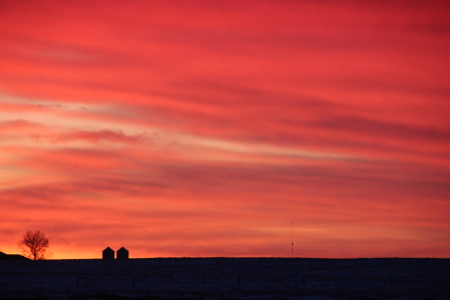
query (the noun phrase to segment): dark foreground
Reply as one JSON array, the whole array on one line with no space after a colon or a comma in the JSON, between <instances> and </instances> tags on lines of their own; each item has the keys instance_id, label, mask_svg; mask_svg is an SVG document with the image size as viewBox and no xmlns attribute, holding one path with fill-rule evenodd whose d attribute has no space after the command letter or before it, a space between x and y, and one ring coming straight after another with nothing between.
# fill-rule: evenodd
<instances>
[{"instance_id":1,"label":"dark foreground","mask_svg":"<svg viewBox=\"0 0 450 300\"><path fill-rule=\"evenodd\" d=\"M306 299L310 300L335 299L422 299L450 299L450 259L293 259L271 258L161 258L159 259L132 259L123 261L85 260L67 260L0 262L0 299L7 299L189 299Z\"/></svg>"}]
</instances>

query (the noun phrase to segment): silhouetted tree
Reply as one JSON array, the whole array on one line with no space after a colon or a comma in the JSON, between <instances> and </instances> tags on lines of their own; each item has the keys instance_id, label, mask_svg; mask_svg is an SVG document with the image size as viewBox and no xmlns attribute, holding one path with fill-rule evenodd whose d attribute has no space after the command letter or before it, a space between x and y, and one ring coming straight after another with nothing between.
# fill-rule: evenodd
<instances>
[{"instance_id":1,"label":"silhouetted tree","mask_svg":"<svg viewBox=\"0 0 450 300\"><path fill-rule=\"evenodd\" d=\"M18 242L18 246L23 250L23 254L28 257L34 260L42 260L48 257L47 249L49 246L49 240L44 236L46 235L38 230L34 231L28 230L21 240Z\"/></svg>"}]
</instances>

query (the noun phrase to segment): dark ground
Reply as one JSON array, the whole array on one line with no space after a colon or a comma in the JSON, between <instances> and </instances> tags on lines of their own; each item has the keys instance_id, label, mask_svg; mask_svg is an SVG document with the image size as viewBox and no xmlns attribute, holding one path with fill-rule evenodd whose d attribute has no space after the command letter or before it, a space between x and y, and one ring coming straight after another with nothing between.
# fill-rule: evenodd
<instances>
[{"instance_id":1,"label":"dark ground","mask_svg":"<svg viewBox=\"0 0 450 300\"><path fill-rule=\"evenodd\" d=\"M6 261L0 261L0 299L197 299L302 299L306 300L343 299L363 299L368 300L399 299L450 299L450 259L416 259L384 258L362 259L242 258L156 258L152 259L131 259L122 261L90 260Z\"/></svg>"}]
</instances>

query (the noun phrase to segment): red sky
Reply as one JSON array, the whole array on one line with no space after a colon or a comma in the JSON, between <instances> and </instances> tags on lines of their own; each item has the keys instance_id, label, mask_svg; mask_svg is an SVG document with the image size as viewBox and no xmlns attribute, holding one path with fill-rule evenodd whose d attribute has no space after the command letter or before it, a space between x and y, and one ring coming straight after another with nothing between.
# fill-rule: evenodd
<instances>
[{"instance_id":1,"label":"red sky","mask_svg":"<svg viewBox=\"0 0 450 300\"><path fill-rule=\"evenodd\" d=\"M291 256L291 225L294 221L294 255L300 257L450 257L450 6L447 1L351 1L105 1L18 1L0 1L0 252L19 253L16 243L28 229L46 232L54 258L96 258L107 245L116 250L123 246L130 250L130 257L177 256Z\"/></svg>"}]
</instances>

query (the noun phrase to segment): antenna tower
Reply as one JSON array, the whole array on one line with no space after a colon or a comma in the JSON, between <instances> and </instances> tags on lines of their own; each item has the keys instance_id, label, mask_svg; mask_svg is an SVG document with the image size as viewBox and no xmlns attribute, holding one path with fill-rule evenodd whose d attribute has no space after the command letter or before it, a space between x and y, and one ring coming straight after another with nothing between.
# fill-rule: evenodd
<instances>
[{"instance_id":1,"label":"antenna tower","mask_svg":"<svg viewBox=\"0 0 450 300\"><path fill-rule=\"evenodd\" d=\"M291 248L292 252L292 259L294 256L294 242L293 227L293 220L292 223L292 241L291 245L292 249Z\"/></svg>"}]
</instances>

